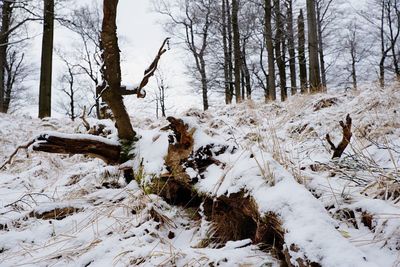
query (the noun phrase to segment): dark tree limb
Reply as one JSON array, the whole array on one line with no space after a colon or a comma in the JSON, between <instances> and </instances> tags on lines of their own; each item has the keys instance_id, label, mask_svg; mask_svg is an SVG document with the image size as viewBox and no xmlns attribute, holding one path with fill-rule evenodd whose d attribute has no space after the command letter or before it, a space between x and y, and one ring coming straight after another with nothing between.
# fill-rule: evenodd
<instances>
[{"instance_id":1,"label":"dark tree limb","mask_svg":"<svg viewBox=\"0 0 400 267\"><path fill-rule=\"evenodd\" d=\"M349 114L346 117L346 124L342 121L340 121L340 125L342 128L343 134L341 142L336 147L334 144L331 139L329 134L326 135L326 139L330 146L333 153L332 159L336 158L340 158L346 148L350 142L352 135L351 128L352 124L352 120Z\"/></svg>"},{"instance_id":2,"label":"dark tree limb","mask_svg":"<svg viewBox=\"0 0 400 267\"><path fill-rule=\"evenodd\" d=\"M109 139L81 134L57 134L45 133L38 136L33 144L33 150L51 153L66 154L83 154L92 156L103 160L108 164L116 164L120 163L120 159L121 147L116 144L112 144Z\"/></svg>"},{"instance_id":3,"label":"dark tree limb","mask_svg":"<svg viewBox=\"0 0 400 267\"><path fill-rule=\"evenodd\" d=\"M167 50L168 49L164 46L168 46L169 40L171 38L167 37L163 42L156 56L150 66L145 70L143 79L142 80L138 87L131 90L127 89L125 86L121 86L120 90L120 94L123 95L131 95L136 94L138 98L145 98L146 96L146 92L142 93L141 90L148 84L149 80L154 74L157 69L159 61L161 57Z\"/></svg>"}]
</instances>

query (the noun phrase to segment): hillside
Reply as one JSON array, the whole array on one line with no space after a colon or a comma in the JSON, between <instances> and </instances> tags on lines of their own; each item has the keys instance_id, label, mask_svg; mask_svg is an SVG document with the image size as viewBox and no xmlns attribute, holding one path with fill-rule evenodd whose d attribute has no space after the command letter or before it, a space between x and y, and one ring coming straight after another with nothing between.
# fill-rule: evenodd
<instances>
[{"instance_id":1,"label":"hillside","mask_svg":"<svg viewBox=\"0 0 400 267\"><path fill-rule=\"evenodd\" d=\"M167 171L165 164L170 131L159 131L168 124L167 120L132 117L132 121L141 138L132 152L136 155L135 161L127 162L135 167L136 180L126 185L120 166L107 166L100 160L78 155L72 156L20 151L11 164L0 172L0 266L130 266L277 266L288 256L293 265L302 264L301 259L324 266L398 266L400 245L400 92L398 84L383 90L372 85L359 91L293 97L286 103L267 104L248 101L240 105L220 106L205 112L192 109L174 117L180 118L193 130L194 150L203 152L202 158L213 161L203 165L185 165L184 171L190 179L196 194L206 197L203 203L172 205L171 199L185 199L184 196L158 196L150 185ZM67 133L86 133L79 119L74 122L64 119L39 120L34 118L0 114L0 163L4 162L16 147L47 131ZM206 210L222 199L243 201L238 207L246 214L256 213L260 221L252 221L237 231L231 227L241 224L237 213L230 210L218 217L218 225L207 220ZM353 137L349 146L340 160L333 160L325 135L330 134L335 145L342 139L339 120L344 120L349 113L353 121ZM90 119L89 124L105 124L109 139L117 139L113 122ZM258 237L259 223L268 226L257 245L253 241Z\"/></svg>"}]
</instances>

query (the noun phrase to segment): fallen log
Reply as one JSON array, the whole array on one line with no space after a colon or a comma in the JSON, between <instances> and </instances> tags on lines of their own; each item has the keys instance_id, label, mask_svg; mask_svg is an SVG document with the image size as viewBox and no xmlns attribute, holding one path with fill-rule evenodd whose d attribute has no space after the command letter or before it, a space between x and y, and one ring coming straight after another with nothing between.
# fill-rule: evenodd
<instances>
[{"instance_id":1,"label":"fallen log","mask_svg":"<svg viewBox=\"0 0 400 267\"><path fill-rule=\"evenodd\" d=\"M181 120L169 117L170 125L165 130L171 130L168 140L168 153L164 159L168 172L158 176L154 176L146 187L151 192L159 195L171 204L193 209L212 223L210 238L201 243L205 246L211 244L222 244L231 240L251 239L253 243L270 252L280 260L282 266L376 266L368 260L366 255L342 236L335 228L335 224L320 202L302 185L298 184L291 174L269 156L259 151L240 151L236 148L214 143L199 147L195 144L200 139L202 144L213 139L201 137L200 129L194 130ZM269 175L274 179L273 183L269 182L257 163L262 159L268 166Z\"/></svg>"},{"instance_id":2,"label":"fallen log","mask_svg":"<svg viewBox=\"0 0 400 267\"><path fill-rule=\"evenodd\" d=\"M33 150L51 153L66 154L83 154L102 159L102 160L111 165L119 164L120 162L121 147L119 143L106 138L85 134L65 134L54 132L47 132L39 135L33 144Z\"/></svg>"}]
</instances>

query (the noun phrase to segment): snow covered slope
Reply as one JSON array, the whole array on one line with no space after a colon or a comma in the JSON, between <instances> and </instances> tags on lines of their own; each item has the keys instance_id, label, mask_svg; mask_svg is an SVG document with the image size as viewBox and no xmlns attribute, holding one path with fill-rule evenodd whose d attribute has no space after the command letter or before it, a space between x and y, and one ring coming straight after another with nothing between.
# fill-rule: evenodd
<instances>
[{"instance_id":1,"label":"snow covered slope","mask_svg":"<svg viewBox=\"0 0 400 267\"><path fill-rule=\"evenodd\" d=\"M400 236L400 115L400 90L397 85L383 91L372 86L356 92L345 92L332 95L297 96L284 103L267 104L247 102L240 105L224 106L206 112L190 109L180 117L194 129L195 149L207 144L226 145L235 149L234 153L223 153L215 157L225 168L212 164L202 174L195 186L197 190L216 197L244 191L253 197L261 214L275 212L282 219L286 243L298 246L291 256L305 257L326 266L395 266L399 264ZM278 261L270 254L251 244L251 240L231 241L221 247L210 244L211 225L203 218L201 208L194 210L169 205L158 196L146 193L146 185L138 185L135 181L126 186L118 167L107 166L99 160L77 155L72 156L37 153L28 150L17 155L12 164L0 172L0 266L26 265L31 266L126 266L131 265L152 266L156 265L169 266L279 266ZM0 115L0 163L6 160L16 147L44 131L85 132L79 123L53 119L43 121L27 117ZM136 147L137 161L132 162L136 167L143 160L142 174L147 182L165 171L163 160L167 152L168 134L158 130L168 123L163 119L155 121L147 118L133 118L133 123L142 137ZM338 121L344 119L347 113L353 117L353 140L342 159L334 161L324 138L328 132L337 144L342 136ZM116 137L111 121L104 122L111 131L111 139ZM196 172L187 167L186 172L195 178Z\"/></svg>"}]
</instances>

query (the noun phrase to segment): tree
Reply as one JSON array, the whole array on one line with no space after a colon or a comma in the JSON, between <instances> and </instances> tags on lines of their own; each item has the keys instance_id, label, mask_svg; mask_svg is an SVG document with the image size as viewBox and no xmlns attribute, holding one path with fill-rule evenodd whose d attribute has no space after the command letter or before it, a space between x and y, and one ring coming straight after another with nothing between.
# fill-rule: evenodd
<instances>
[{"instance_id":1,"label":"tree","mask_svg":"<svg viewBox=\"0 0 400 267\"><path fill-rule=\"evenodd\" d=\"M51 115L51 98L52 76L53 47L54 29L54 0L44 0L44 13L43 30L42 45L41 68L40 80L39 97L39 118L50 117Z\"/></svg>"},{"instance_id":2,"label":"tree","mask_svg":"<svg viewBox=\"0 0 400 267\"><path fill-rule=\"evenodd\" d=\"M79 73L79 68L76 64L71 64L67 58L59 51L57 53L60 58L63 62L66 68L66 73L62 73L59 79L59 84L60 82L62 92L67 96L68 101L68 105L66 106L62 103L63 108L68 116L69 116L73 122L77 116L76 107L77 109L77 95L79 90L76 86L76 77L82 73Z\"/></svg>"},{"instance_id":3,"label":"tree","mask_svg":"<svg viewBox=\"0 0 400 267\"><path fill-rule=\"evenodd\" d=\"M239 7L238 0L232 0L232 20L233 42L234 64L234 76L235 96L236 102L239 103L242 101L241 88L241 74L242 64L240 38L239 23L238 19Z\"/></svg>"},{"instance_id":4,"label":"tree","mask_svg":"<svg viewBox=\"0 0 400 267\"><path fill-rule=\"evenodd\" d=\"M166 98L166 92L168 89L169 88L167 84L166 83L166 79L163 74L159 71L157 76L156 74L156 76L158 92L158 96L161 113L162 117L166 117L166 106L165 102Z\"/></svg>"},{"instance_id":5,"label":"tree","mask_svg":"<svg viewBox=\"0 0 400 267\"><path fill-rule=\"evenodd\" d=\"M280 4L280 0L274 0L274 4L276 24L275 46L275 50L276 60L279 72L280 84L281 97L281 101L285 101L287 99L286 76L285 53L285 38L284 27L281 10Z\"/></svg>"},{"instance_id":6,"label":"tree","mask_svg":"<svg viewBox=\"0 0 400 267\"><path fill-rule=\"evenodd\" d=\"M99 87L99 76L102 63L101 62L101 49L100 45L101 19L100 10L98 5L85 5L72 11L71 17L64 25L77 34L80 38L81 42L76 50L76 56L80 61L77 65L86 76L93 84L94 99L97 118L101 120L100 105L100 101L99 92L95 89Z\"/></svg>"},{"instance_id":7,"label":"tree","mask_svg":"<svg viewBox=\"0 0 400 267\"><path fill-rule=\"evenodd\" d=\"M293 1L291 0L286 0L287 18L287 38L288 42L289 62L290 71L291 89L291 95L295 95L297 90L297 86L296 65L295 40L294 41L293 17Z\"/></svg>"},{"instance_id":8,"label":"tree","mask_svg":"<svg viewBox=\"0 0 400 267\"><path fill-rule=\"evenodd\" d=\"M4 89L5 81L4 79L5 75L5 69L7 62L7 50L9 39L10 31L10 27L12 11L12 3L9 1L4 1L2 4L2 11L0 37L0 112L6 112L5 107L5 87Z\"/></svg>"},{"instance_id":9,"label":"tree","mask_svg":"<svg viewBox=\"0 0 400 267\"><path fill-rule=\"evenodd\" d=\"M312 93L321 92L322 90L322 86L320 76L320 70L318 54L318 31L317 26L316 7L315 0L307 0L307 8L308 30L308 34L309 66L309 74L310 90Z\"/></svg>"},{"instance_id":10,"label":"tree","mask_svg":"<svg viewBox=\"0 0 400 267\"><path fill-rule=\"evenodd\" d=\"M166 30L172 35L180 39L184 42L186 50L189 51L194 60L194 65L195 72L193 76L196 80L200 82L202 94L203 109L206 110L209 108L208 97L210 82L208 72L208 65L207 56L209 45L209 33L212 21L211 17L214 5L214 1L210 0L195 1L183 0L178 1L174 6L167 0L159 0L155 2L155 10L159 13L165 15L169 18L170 22L165 25Z\"/></svg>"},{"instance_id":11,"label":"tree","mask_svg":"<svg viewBox=\"0 0 400 267\"><path fill-rule=\"evenodd\" d=\"M298 49L299 65L301 92L302 94L307 93L308 90L307 85L307 71L305 49L305 25L304 20L303 11L304 10L300 9L300 13L298 17Z\"/></svg>"},{"instance_id":12,"label":"tree","mask_svg":"<svg viewBox=\"0 0 400 267\"><path fill-rule=\"evenodd\" d=\"M264 0L264 8L265 14L264 21L266 45L267 49L268 57L268 81L267 85L268 89L268 94L266 97L266 101L271 101L276 100L275 70L274 49L273 41L272 26L271 27L272 19L272 9L271 0Z\"/></svg>"},{"instance_id":13,"label":"tree","mask_svg":"<svg viewBox=\"0 0 400 267\"><path fill-rule=\"evenodd\" d=\"M225 103L229 105L232 101L233 96L232 79L232 69L233 71L232 62L232 43L231 38L232 40L231 34L232 36L231 30L230 9L229 0L222 0L222 5L221 16L222 22L221 26L222 30L221 31L223 43L224 57L224 76L225 98Z\"/></svg>"}]
</instances>

